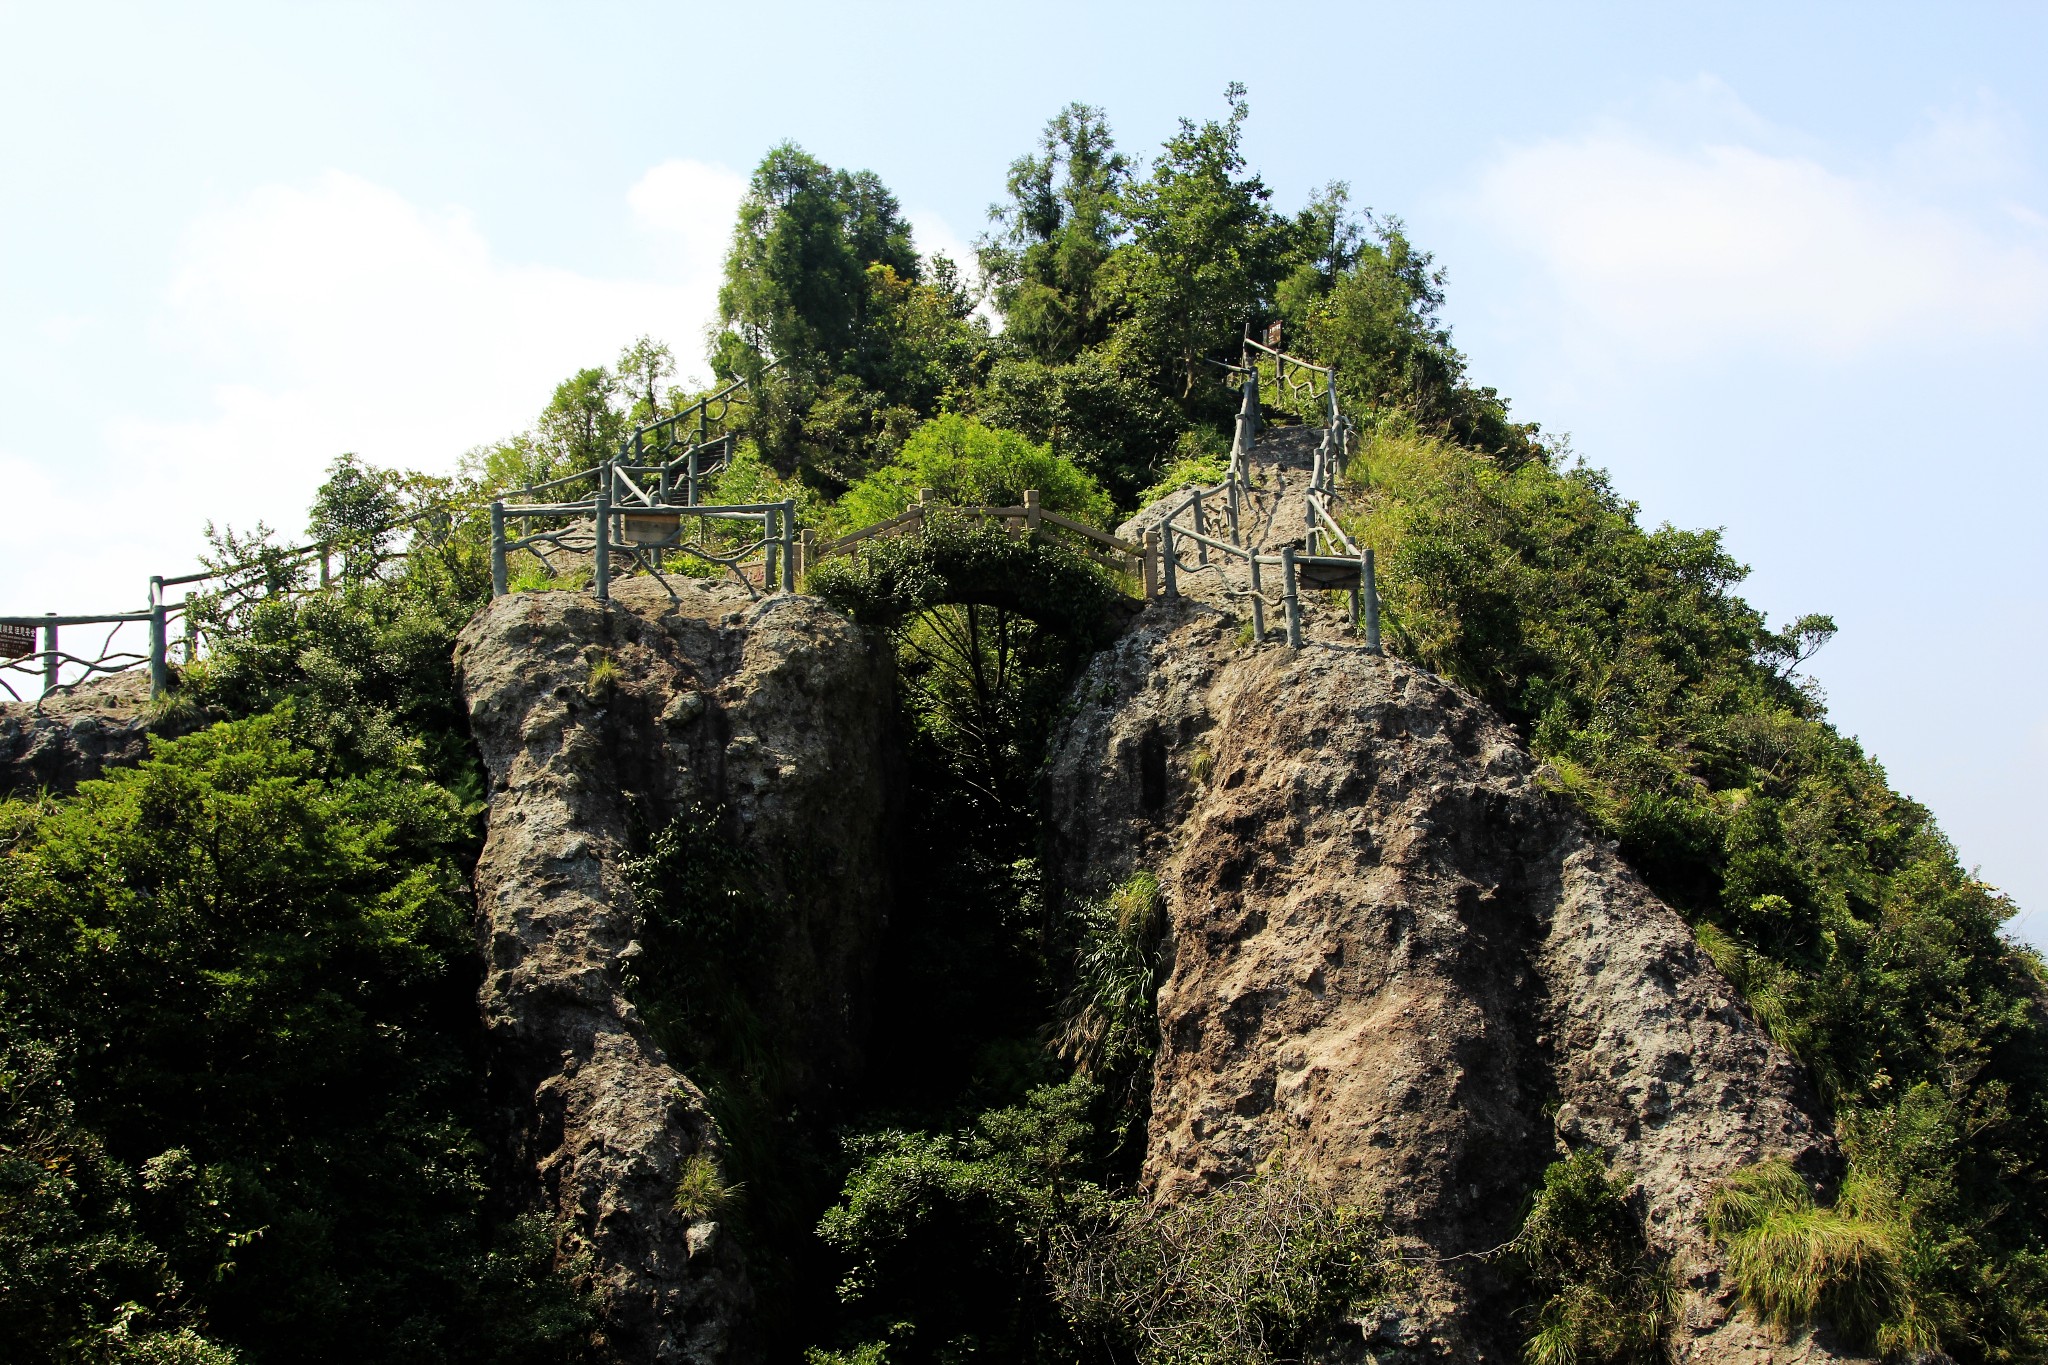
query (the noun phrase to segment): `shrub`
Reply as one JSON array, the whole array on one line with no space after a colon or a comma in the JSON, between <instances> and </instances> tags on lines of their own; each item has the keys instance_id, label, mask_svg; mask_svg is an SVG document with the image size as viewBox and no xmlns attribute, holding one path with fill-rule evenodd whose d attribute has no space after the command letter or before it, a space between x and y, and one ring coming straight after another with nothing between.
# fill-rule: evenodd
<instances>
[{"instance_id":1,"label":"shrub","mask_svg":"<svg viewBox=\"0 0 2048 1365\"><path fill-rule=\"evenodd\" d=\"M465 875L471 822L462 803L442 786L387 771L329 780L315 755L289 742L290 715L235 721L152 747L151 757L38 809L0 861L0 1044L12 1050L58 1042L77 1133L63 1140L91 1185L30 1190L31 1207L99 1230L89 1259L71 1258L75 1302L152 1303L174 1278L205 1313L205 1333L253 1360L532 1360L572 1356L588 1313L548 1260L511 1253L523 1232L486 1214L482 1090L472 1082L474 1012ZM149 1248L124 1231L123 1202L146 1214ZM200 1346L175 1336L156 1345L188 1356ZM131 1287L155 1274L154 1293Z\"/></svg>"},{"instance_id":2,"label":"shrub","mask_svg":"<svg viewBox=\"0 0 2048 1365\"><path fill-rule=\"evenodd\" d=\"M1078 907L1082 941L1076 955L1072 987L1062 1008L1063 1021L1055 1034L1055 1047L1061 1058L1106 1089L1115 1107L1120 1137L1141 1130L1149 1100L1152 1062L1158 1050L1157 993L1163 910L1159 881L1148 869L1138 869L1102 901Z\"/></svg>"},{"instance_id":3,"label":"shrub","mask_svg":"<svg viewBox=\"0 0 2048 1365\"><path fill-rule=\"evenodd\" d=\"M926 422L915 431L892 461L851 486L838 504L837 520L846 531L878 522L903 512L927 488L941 502L954 505L1020 506L1025 490L1038 490L1042 507L1099 526L1106 526L1115 513L1112 503L1094 479L1071 461L1015 432L991 428L961 414L946 414Z\"/></svg>"},{"instance_id":4,"label":"shrub","mask_svg":"<svg viewBox=\"0 0 2048 1365\"><path fill-rule=\"evenodd\" d=\"M1376 1216L1335 1203L1296 1172L1281 1169L1234 1182L1204 1195L1161 1204L1135 1198L1115 1201L1060 1227L1051 1250L1053 1280L1063 1311L1083 1334L1120 1355L1125 1350L1147 1365L1254 1365L1298 1358L1329 1342L1340 1320L1363 1310L1398 1282L1397 1269Z\"/></svg>"},{"instance_id":5,"label":"shrub","mask_svg":"<svg viewBox=\"0 0 2048 1365\"><path fill-rule=\"evenodd\" d=\"M1530 1365L1650 1365L1663 1360L1663 1340L1676 1312L1677 1287L1668 1269L1648 1249L1639 1222L1628 1200L1628 1181L1611 1175L1597 1152L1583 1151L1549 1166L1519 1232L1508 1248L1512 1259L1530 1284L1536 1319L1523 1353Z\"/></svg>"}]
</instances>

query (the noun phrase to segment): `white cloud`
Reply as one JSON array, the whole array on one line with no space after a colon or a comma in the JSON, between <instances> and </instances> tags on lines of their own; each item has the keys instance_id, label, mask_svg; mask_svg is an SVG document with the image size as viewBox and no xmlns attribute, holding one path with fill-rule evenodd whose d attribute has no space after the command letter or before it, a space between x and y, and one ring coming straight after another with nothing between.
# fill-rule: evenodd
<instances>
[{"instance_id":1,"label":"white cloud","mask_svg":"<svg viewBox=\"0 0 2048 1365\"><path fill-rule=\"evenodd\" d=\"M384 186L334 170L302 182L267 186L191 224L151 334L161 364L195 375L193 412L118 411L102 423L90 488L59 467L0 454L0 486L33 493L47 537L10 537L0 548L0 572L12 600L36 602L38 610L115 610L137 605L149 573L177 574L193 567L205 521L248 527L260 519L292 535L329 460L346 450L382 465L446 472L468 448L527 426L559 379L581 366L607 362L642 333L668 341L685 376L703 371L702 352L744 177L721 166L674 159L653 167L625 192L618 211L644 242L651 268L634 277L604 278L557 266L506 260L464 211L423 207ZM86 504L110 488L141 510L114 544L83 555L58 556L58 534L95 521ZM942 220L916 214L918 242L969 263L972 253Z\"/></svg>"},{"instance_id":2,"label":"white cloud","mask_svg":"<svg viewBox=\"0 0 2048 1365\"><path fill-rule=\"evenodd\" d=\"M723 247L745 181L723 167L673 160L653 168L627 192L619 210L645 238L654 267L640 278L602 278L559 267L506 261L462 211L427 209L380 185L334 170L302 183L268 186L191 224L153 336L165 359L197 374L203 399L192 417L130 411L104 423L98 469L149 515L117 547L57 572L47 557L10 545L0 566L23 598L80 609L126 604L150 571L174 573L191 564L203 522L269 523L294 530L327 461L347 449L381 464L447 471L467 448L526 426L559 378L581 366L607 362L641 333L669 341L685 371L701 368L702 338L712 314ZM55 525L79 525L83 508L62 506L93 492L57 478ZM9 460L0 474L13 489L63 473Z\"/></svg>"},{"instance_id":3,"label":"white cloud","mask_svg":"<svg viewBox=\"0 0 2048 1365\"><path fill-rule=\"evenodd\" d=\"M1664 359L1742 348L1840 358L1907 338L1947 345L1988 332L2030 331L2048 317L2048 240L2005 206L1998 214L1970 211L1940 193L1930 165L1945 165L1972 185L2011 176L2016 147L2005 124L1990 116L1938 119L1874 174L1837 170L1722 109L1711 140L1617 125L1511 148L1480 173L1469 205L1490 230L1535 261L1576 343L1650 352Z\"/></svg>"}]
</instances>

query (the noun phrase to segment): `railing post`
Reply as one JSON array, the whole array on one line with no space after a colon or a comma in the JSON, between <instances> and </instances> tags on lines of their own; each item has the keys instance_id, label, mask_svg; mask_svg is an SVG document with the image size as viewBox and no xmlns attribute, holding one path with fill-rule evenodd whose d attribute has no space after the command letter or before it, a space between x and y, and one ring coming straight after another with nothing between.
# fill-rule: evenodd
<instances>
[{"instance_id":1,"label":"railing post","mask_svg":"<svg viewBox=\"0 0 2048 1365\"><path fill-rule=\"evenodd\" d=\"M162 595L162 575L155 575L151 577L150 596L149 643L149 666L151 697L156 700L168 689L169 681L167 658L167 624Z\"/></svg>"},{"instance_id":2,"label":"railing post","mask_svg":"<svg viewBox=\"0 0 2048 1365\"><path fill-rule=\"evenodd\" d=\"M1367 652L1377 655L1381 653L1379 600L1376 589L1375 555L1372 548L1368 547L1361 552L1361 568L1362 582L1361 593L1364 616Z\"/></svg>"},{"instance_id":3,"label":"railing post","mask_svg":"<svg viewBox=\"0 0 2048 1365\"><path fill-rule=\"evenodd\" d=\"M1250 580L1252 591L1252 612L1255 643L1263 643L1266 632L1265 610L1260 557L1256 552L1250 557Z\"/></svg>"},{"instance_id":4,"label":"railing post","mask_svg":"<svg viewBox=\"0 0 2048 1365\"><path fill-rule=\"evenodd\" d=\"M1290 648L1299 649L1302 645L1301 614L1300 610L1294 547L1285 545L1281 551L1283 578L1283 601L1285 606L1287 639Z\"/></svg>"},{"instance_id":5,"label":"railing post","mask_svg":"<svg viewBox=\"0 0 2048 1365\"><path fill-rule=\"evenodd\" d=\"M490 560L493 597L503 597L508 591L504 503L500 500L494 500L490 506L490 529L491 541Z\"/></svg>"},{"instance_id":6,"label":"railing post","mask_svg":"<svg viewBox=\"0 0 2048 1365\"><path fill-rule=\"evenodd\" d=\"M1040 492L1034 489L1026 489L1023 495L1023 504L1025 508L1025 522L1027 535L1035 535L1039 530L1041 523Z\"/></svg>"},{"instance_id":7,"label":"railing post","mask_svg":"<svg viewBox=\"0 0 2048 1365\"><path fill-rule=\"evenodd\" d=\"M1207 534L1202 492L1198 486L1191 499L1193 529L1199 537ZM1198 563L1204 565L1208 564L1208 547L1204 541L1197 540L1197 555Z\"/></svg>"},{"instance_id":8,"label":"railing post","mask_svg":"<svg viewBox=\"0 0 2048 1365\"><path fill-rule=\"evenodd\" d=\"M59 627L53 622L44 626L44 695L48 696L56 690L59 684L60 664Z\"/></svg>"},{"instance_id":9,"label":"railing post","mask_svg":"<svg viewBox=\"0 0 2048 1365\"><path fill-rule=\"evenodd\" d=\"M1240 531L1240 486L1234 467L1227 480L1228 499L1227 510L1232 545L1242 546Z\"/></svg>"},{"instance_id":10,"label":"railing post","mask_svg":"<svg viewBox=\"0 0 2048 1365\"><path fill-rule=\"evenodd\" d=\"M320 587L323 592L329 588L331 579L330 552L329 547L323 544L320 548L319 560L320 564L319 581Z\"/></svg>"},{"instance_id":11,"label":"railing post","mask_svg":"<svg viewBox=\"0 0 2048 1365\"><path fill-rule=\"evenodd\" d=\"M778 565L779 533L777 529L778 515L777 510L771 509L761 513L763 527L762 546L764 557L762 584L764 591L773 591L778 583Z\"/></svg>"},{"instance_id":12,"label":"railing post","mask_svg":"<svg viewBox=\"0 0 2048 1365\"><path fill-rule=\"evenodd\" d=\"M1144 533L1141 566L1142 584L1144 596L1148 602L1159 593L1160 536L1156 530L1150 530Z\"/></svg>"},{"instance_id":13,"label":"railing post","mask_svg":"<svg viewBox=\"0 0 2048 1365\"><path fill-rule=\"evenodd\" d=\"M693 443L687 453L686 492L686 504L695 507L699 502L699 459L700 443Z\"/></svg>"},{"instance_id":14,"label":"railing post","mask_svg":"<svg viewBox=\"0 0 2048 1365\"><path fill-rule=\"evenodd\" d=\"M181 615L183 642L183 662L188 667L196 660L197 624L193 612L193 601L191 593L187 591L182 600Z\"/></svg>"},{"instance_id":15,"label":"railing post","mask_svg":"<svg viewBox=\"0 0 2048 1365\"><path fill-rule=\"evenodd\" d=\"M786 592L794 592L796 585L795 531L796 509L795 499L788 499L782 503L782 589Z\"/></svg>"},{"instance_id":16,"label":"railing post","mask_svg":"<svg viewBox=\"0 0 2048 1365\"><path fill-rule=\"evenodd\" d=\"M1178 597L1176 551L1173 525L1170 518L1161 524L1161 562L1164 596L1169 598Z\"/></svg>"},{"instance_id":17,"label":"railing post","mask_svg":"<svg viewBox=\"0 0 2048 1365\"><path fill-rule=\"evenodd\" d=\"M611 511L609 478L600 477L595 506L594 583L597 601L609 602L610 572L610 529Z\"/></svg>"}]
</instances>

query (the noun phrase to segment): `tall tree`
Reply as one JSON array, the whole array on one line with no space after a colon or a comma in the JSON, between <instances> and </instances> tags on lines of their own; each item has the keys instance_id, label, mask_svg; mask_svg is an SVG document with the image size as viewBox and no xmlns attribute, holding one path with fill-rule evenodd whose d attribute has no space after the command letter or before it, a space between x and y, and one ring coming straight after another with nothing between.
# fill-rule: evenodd
<instances>
[{"instance_id":1,"label":"tall tree","mask_svg":"<svg viewBox=\"0 0 2048 1365\"><path fill-rule=\"evenodd\" d=\"M802 471L811 482L834 490L852 483L889 456L922 419L936 412L943 396L971 382L984 336L968 318L973 304L949 263L921 263L896 199L873 173L836 171L787 142L771 151L756 170L742 204L719 298L721 323L713 341L713 368L722 376L746 375L756 380L748 432L777 468Z\"/></svg>"},{"instance_id":2,"label":"tall tree","mask_svg":"<svg viewBox=\"0 0 2048 1365\"><path fill-rule=\"evenodd\" d=\"M1182 398L1192 394L1203 357L1232 344L1242 326L1267 304L1285 266L1292 235L1267 207L1271 195L1258 174L1247 172L1241 146L1243 125L1249 112L1244 85L1234 82L1225 90L1228 118L1196 124L1185 118L1154 162L1149 177L1128 187L1121 198L1134 235L1131 244L1117 252L1112 267L1121 266L1119 283L1147 348L1172 369Z\"/></svg>"},{"instance_id":3,"label":"tall tree","mask_svg":"<svg viewBox=\"0 0 2048 1365\"><path fill-rule=\"evenodd\" d=\"M628 418L619 405L619 384L610 371L601 366L580 370L560 383L536 423L537 434L553 450L556 466L575 469L591 467L612 454L625 430Z\"/></svg>"},{"instance_id":4,"label":"tall tree","mask_svg":"<svg viewBox=\"0 0 2048 1365\"><path fill-rule=\"evenodd\" d=\"M1118 198L1129 179L1129 161L1117 150L1103 110L1075 102L1047 122L1037 151L1013 161L1007 183L1009 202L992 206L989 216L1002 227L978 244L982 267L1006 320L1006 335L1023 354L1052 362L1070 361L1079 350L1102 340L1106 331L1095 291L1096 275L1125 229Z\"/></svg>"},{"instance_id":5,"label":"tall tree","mask_svg":"<svg viewBox=\"0 0 2048 1365\"><path fill-rule=\"evenodd\" d=\"M630 418L635 424L651 421L660 416L665 382L676 373L674 355L666 344L643 335L621 352L617 365L618 386L631 403Z\"/></svg>"},{"instance_id":6,"label":"tall tree","mask_svg":"<svg viewBox=\"0 0 2048 1365\"><path fill-rule=\"evenodd\" d=\"M873 264L888 267L900 280L918 280L919 263L896 199L871 172L836 172L791 142L772 149L755 172L741 207L719 297L720 326L715 361L724 371L745 372L748 354L776 358L791 373L811 376L848 369L861 361L861 330L872 314L868 270Z\"/></svg>"}]
</instances>

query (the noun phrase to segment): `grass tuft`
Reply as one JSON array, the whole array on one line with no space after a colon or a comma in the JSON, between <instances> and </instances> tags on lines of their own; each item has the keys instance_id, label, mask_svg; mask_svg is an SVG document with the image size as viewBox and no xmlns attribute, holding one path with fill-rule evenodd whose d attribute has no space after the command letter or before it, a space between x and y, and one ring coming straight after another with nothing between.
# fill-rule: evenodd
<instances>
[{"instance_id":1,"label":"grass tuft","mask_svg":"<svg viewBox=\"0 0 2048 1365\"><path fill-rule=\"evenodd\" d=\"M1785 1160L1771 1160L1747 1167L1723 1181L1706 1202L1705 1221L1710 1236L1727 1248L1730 1275L1740 1301L1762 1322L1785 1335L1823 1319L1860 1347L1888 1352L1933 1349L1931 1334L1915 1311L1904 1269L1899 1229L1877 1209L1863 1210L1853 1190L1833 1207L1819 1207L1804 1181Z\"/></svg>"},{"instance_id":2,"label":"grass tuft","mask_svg":"<svg viewBox=\"0 0 2048 1365\"><path fill-rule=\"evenodd\" d=\"M678 1213L692 1221L718 1219L735 1204L744 1188L738 1184L727 1184L723 1179L714 1160L706 1153L698 1152L690 1155L684 1162L677 1178L672 1204Z\"/></svg>"}]
</instances>

